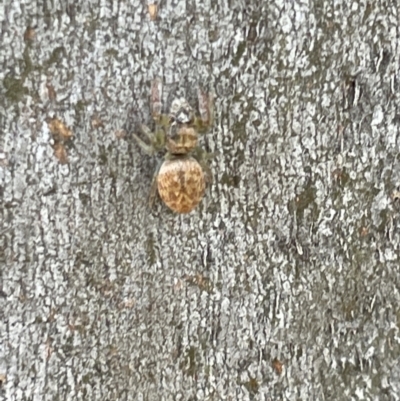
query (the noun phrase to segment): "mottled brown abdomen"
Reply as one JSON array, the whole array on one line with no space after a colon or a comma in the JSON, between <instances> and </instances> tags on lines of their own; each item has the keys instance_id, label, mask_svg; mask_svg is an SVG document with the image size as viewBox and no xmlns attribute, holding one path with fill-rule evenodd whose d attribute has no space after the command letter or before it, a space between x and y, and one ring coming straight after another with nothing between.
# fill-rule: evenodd
<instances>
[{"instance_id":1,"label":"mottled brown abdomen","mask_svg":"<svg viewBox=\"0 0 400 401\"><path fill-rule=\"evenodd\" d=\"M162 199L169 208L178 213L188 213L194 209L199 203L204 195L205 185L204 173L199 163L193 157L178 158L180 159L166 160L161 167L157 177L159 194Z\"/></svg>"}]
</instances>

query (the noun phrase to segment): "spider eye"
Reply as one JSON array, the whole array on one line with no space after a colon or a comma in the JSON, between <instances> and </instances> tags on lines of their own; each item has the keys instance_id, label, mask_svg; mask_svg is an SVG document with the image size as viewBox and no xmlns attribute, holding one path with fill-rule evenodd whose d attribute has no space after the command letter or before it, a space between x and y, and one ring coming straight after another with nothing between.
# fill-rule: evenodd
<instances>
[{"instance_id":1,"label":"spider eye","mask_svg":"<svg viewBox=\"0 0 400 401\"><path fill-rule=\"evenodd\" d=\"M182 124L189 123L190 121L190 117L186 110L182 110L182 109L177 113L176 118L177 122L178 122Z\"/></svg>"}]
</instances>

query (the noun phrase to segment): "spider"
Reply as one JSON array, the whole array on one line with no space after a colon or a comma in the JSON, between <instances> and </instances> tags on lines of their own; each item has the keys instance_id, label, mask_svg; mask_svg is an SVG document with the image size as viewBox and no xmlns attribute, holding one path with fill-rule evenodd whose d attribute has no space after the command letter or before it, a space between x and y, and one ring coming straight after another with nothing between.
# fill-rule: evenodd
<instances>
[{"instance_id":1,"label":"spider","mask_svg":"<svg viewBox=\"0 0 400 401\"><path fill-rule=\"evenodd\" d=\"M154 133L145 125L140 125L141 132L147 137L149 144L143 141L136 133L132 135L140 147L149 155L153 155L165 148L167 152L162 163L156 169L151 186L149 200L150 208L154 205L157 192L165 204L176 213L189 213L199 204L204 194L206 184L212 181L211 172L206 162L210 155L198 146L198 133L203 133L209 130L213 123L213 94L205 94L202 90L198 89L199 115L196 115L193 109L185 98L177 98L173 100L168 114L162 114L161 110L162 82L157 78L152 81L151 88L151 111L156 127Z\"/></svg>"}]
</instances>

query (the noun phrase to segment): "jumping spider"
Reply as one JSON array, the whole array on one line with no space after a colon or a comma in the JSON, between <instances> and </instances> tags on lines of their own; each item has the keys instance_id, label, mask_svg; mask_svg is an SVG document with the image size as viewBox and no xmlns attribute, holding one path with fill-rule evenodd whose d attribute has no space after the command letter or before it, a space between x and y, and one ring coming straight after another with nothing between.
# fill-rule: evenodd
<instances>
[{"instance_id":1,"label":"jumping spider","mask_svg":"<svg viewBox=\"0 0 400 401\"><path fill-rule=\"evenodd\" d=\"M197 116L185 98L175 98L171 105L169 114L162 114L161 109L162 84L160 79L154 79L151 86L151 109L156 128L154 133L145 125L140 126L141 130L149 140L150 144L145 143L138 135L132 134L138 144L147 154L152 155L165 148L167 152L163 162L157 167L152 181L149 199L150 208L154 205L157 191L164 202L170 209L178 213L189 213L198 205L204 195L206 183L211 182L211 173L206 163L208 154L197 146L198 138L198 133L206 132L213 124L213 99L211 94L207 95L198 89L199 116Z\"/></svg>"}]
</instances>

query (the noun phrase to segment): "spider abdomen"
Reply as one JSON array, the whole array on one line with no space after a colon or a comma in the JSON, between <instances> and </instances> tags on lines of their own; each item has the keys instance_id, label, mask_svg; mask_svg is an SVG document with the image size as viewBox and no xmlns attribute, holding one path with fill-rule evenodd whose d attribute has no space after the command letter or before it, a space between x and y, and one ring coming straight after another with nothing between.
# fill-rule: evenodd
<instances>
[{"instance_id":1,"label":"spider abdomen","mask_svg":"<svg viewBox=\"0 0 400 401\"><path fill-rule=\"evenodd\" d=\"M158 191L160 196L164 202L169 208L178 213L188 213L194 209L200 202L205 192L205 179L202 167L193 157L187 156L169 160L165 160L160 169L157 177Z\"/></svg>"}]
</instances>

